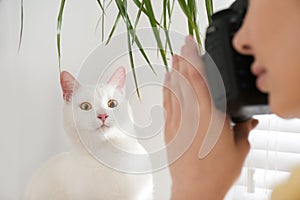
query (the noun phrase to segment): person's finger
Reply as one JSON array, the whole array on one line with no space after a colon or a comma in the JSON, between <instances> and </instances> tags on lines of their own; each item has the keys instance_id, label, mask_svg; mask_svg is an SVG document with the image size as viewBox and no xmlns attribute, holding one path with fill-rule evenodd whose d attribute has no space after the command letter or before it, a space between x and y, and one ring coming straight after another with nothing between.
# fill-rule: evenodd
<instances>
[{"instance_id":1,"label":"person's finger","mask_svg":"<svg viewBox=\"0 0 300 200\"><path fill-rule=\"evenodd\" d=\"M171 100L172 99L171 104L172 102L172 110L175 117L177 117L179 116L180 106L181 101L180 101L182 96L182 92L180 88L181 77L180 76L179 69L180 65L179 60L179 56L174 55L172 64L173 66L170 78Z\"/></svg>"},{"instance_id":2,"label":"person's finger","mask_svg":"<svg viewBox=\"0 0 300 200\"><path fill-rule=\"evenodd\" d=\"M187 70L187 74L186 76L197 96L199 103L199 105L203 105L203 107L207 107L211 106L210 94L208 89L206 80L205 79L204 66L198 50L198 46L195 40L191 36L187 36L186 39L185 45L182 47L181 51L182 57L184 57L185 66L185 70Z\"/></svg>"},{"instance_id":3,"label":"person's finger","mask_svg":"<svg viewBox=\"0 0 300 200\"><path fill-rule=\"evenodd\" d=\"M252 118L252 119L246 121L238 124L234 126L234 136L236 147L237 147L242 158L245 158L248 153L250 148L250 144L249 143L248 138L250 131L256 127L258 123L258 120Z\"/></svg>"},{"instance_id":4,"label":"person's finger","mask_svg":"<svg viewBox=\"0 0 300 200\"><path fill-rule=\"evenodd\" d=\"M172 58L172 71L175 70L175 71L179 71L179 68L178 70L179 66L178 61L179 56L175 54L174 54Z\"/></svg>"},{"instance_id":5,"label":"person's finger","mask_svg":"<svg viewBox=\"0 0 300 200\"><path fill-rule=\"evenodd\" d=\"M182 103L179 92L179 89L175 89L177 90L172 90L171 97L172 101L171 102L172 118L172 124L171 124L174 128L178 127L181 119L181 111L182 107L181 105ZM174 86L176 84L175 82Z\"/></svg>"},{"instance_id":6,"label":"person's finger","mask_svg":"<svg viewBox=\"0 0 300 200\"><path fill-rule=\"evenodd\" d=\"M181 50L181 54L187 55L188 54L192 54L197 55L195 54L199 55L199 50L198 45L194 38L192 37L194 36L189 35L185 37L185 43L182 47Z\"/></svg>"},{"instance_id":7,"label":"person's finger","mask_svg":"<svg viewBox=\"0 0 300 200\"><path fill-rule=\"evenodd\" d=\"M170 99L170 103L169 101L170 107L168 108L172 111L170 113L172 116L169 125L172 133L170 133L169 141L176 136L177 133L181 122L181 105L182 94L183 96L180 86L180 80L179 71L178 73L179 66L178 57L174 55L173 60L173 65L172 70L170 74L170 80L169 78L170 84L169 89ZM166 104L169 102L165 102Z\"/></svg>"},{"instance_id":8,"label":"person's finger","mask_svg":"<svg viewBox=\"0 0 300 200\"><path fill-rule=\"evenodd\" d=\"M167 73L165 77L165 82L163 90L163 103L165 114L165 141L167 145L171 139L172 137L173 139L172 132L173 134L172 125L172 121L174 120L172 116L173 116L172 111L172 101L170 81L171 76L170 73Z\"/></svg>"},{"instance_id":9,"label":"person's finger","mask_svg":"<svg viewBox=\"0 0 300 200\"><path fill-rule=\"evenodd\" d=\"M179 71L179 78L178 82L177 82L181 92L179 97L181 109L182 110L181 117L185 119L191 118L195 120L199 120L199 110L198 99L195 91L191 84L189 79L190 79L189 75L188 70L190 63L186 61L184 57L178 57L178 61L179 65L178 69ZM188 121L190 124L192 123L189 119Z\"/></svg>"},{"instance_id":10,"label":"person's finger","mask_svg":"<svg viewBox=\"0 0 300 200\"><path fill-rule=\"evenodd\" d=\"M191 66L189 67L188 68L188 79L195 93L198 100L199 106L200 104L201 109L207 108L211 108L211 97L206 80L205 79L204 75L192 66Z\"/></svg>"},{"instance_id":11,"label":"person's finger","mask_svg":"<svg viewBox=\"0 0 300 200\"><path fill-rule=\"evenodd\" d=\"M199 51L199 47L197 43L193 37L189 35L189 36L186 37L184 46L181 49L181 55L186 58L188 62L189 62L196 68L202 72L204 72L204 65L201 59L201 55Z\"/></svg>"},{"instance_id":12,"label":"person's finger","mask_svg":"<svg viewBox=\"0 0 300 200\"><path fill-rule=\"evenodd\" d=\"M186 59L184 57L178 56L178 70L183 81L187 81L188 77L189 79L188 74L188 70L190 63L188 63Z\"/></svg>"},{"instance_id":13,"label":"person's finger","mask_svg":"<svg viewBox=\"0 0 300 200\"><path fill-rule=\"evenodd\" d=\"M165 78L163 90L163 104L164 108L168 114L169 113L171 112L171 99L172 101L171 97L170 84L170 73L168 73L170 72L166 73Z\"/></svg>"}]
</instances>

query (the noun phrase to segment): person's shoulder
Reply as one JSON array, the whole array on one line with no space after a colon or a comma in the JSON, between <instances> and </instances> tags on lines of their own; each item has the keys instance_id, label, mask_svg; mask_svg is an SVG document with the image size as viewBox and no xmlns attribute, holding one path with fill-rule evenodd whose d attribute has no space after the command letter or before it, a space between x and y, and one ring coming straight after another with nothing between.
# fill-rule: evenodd
<instances>
[{"instance_id":1,"label":"person's shoulder","mask_svg":"<svg viewBox=\"0 0 300 200\"><path fill-rule=\"evenodd\" d=\"M300 167L296 167L292 172L288 180L280 185L274 188L273 193L272 191L272 196L271 200L280 200L284 199L295 200L299 200L300 198Z\"/></svg>"}]
</instances>

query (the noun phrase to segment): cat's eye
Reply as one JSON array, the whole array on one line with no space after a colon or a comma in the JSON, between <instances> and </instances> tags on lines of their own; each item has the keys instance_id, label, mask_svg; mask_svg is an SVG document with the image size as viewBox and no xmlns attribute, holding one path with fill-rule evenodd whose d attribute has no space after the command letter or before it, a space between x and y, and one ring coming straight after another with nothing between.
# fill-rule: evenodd
<instances>
[{"instance_id":1,"label":"cat's eye","mask_svg":"<svg viewBox=\"0 0 300 200\"><path fill-rule=\"evenodd\" d=\"M109 108L113 108L117 106L118 104L117 100L113 99L110 99L107 104Z\"/></svg>"},{"instance_id":2,"label":"cat's eye","mask_svg":"<svg viewBox=\"0 0 300 200\"><path fill-rule=\"evenodd\" d=\"M80 108L83 110L86 110L87 111L92 109L92 105L91 104L87 102L84 102L80 104Z\"/></svg>"}]
</instances>

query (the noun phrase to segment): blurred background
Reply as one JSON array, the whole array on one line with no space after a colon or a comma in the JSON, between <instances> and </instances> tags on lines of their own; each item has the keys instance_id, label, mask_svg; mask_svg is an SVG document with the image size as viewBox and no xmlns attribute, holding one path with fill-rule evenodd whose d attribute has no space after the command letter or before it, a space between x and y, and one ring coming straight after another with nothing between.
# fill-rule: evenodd
<instances>
[{"instance_id":1,"label":"blurred background","mask_svg":"<svg viewBox=\"0 0 300 200\"><path fill-rule=\"evenodd\" d=\"M60 4L60 0L24 0L24 25L22 45L18 53L18 47L20 28L21 0L0 0L0 97L0 200L21 200L27 182L32 175L45 160L54 155L69 149L70 144L63 130L62 111L63 102L61 89L59 83L59 75L56 42L56 22ZM272 116L262 116L263 122L251 136L250 139L254 148L250 153L240 180L228 195L227 199L258 199L268 198L274 182L267 177L279 177L278 181L287 178L290 170L296 163L300 163L300 151L296 150L300 140L298 134L294 134L295 130L300 132L299 121L285 121ZM80 0L66 1L62 33L62 68L74 74L78 72L85 60L95 48L101 44L101 26L96 29L96 25L101 13L95 0L84 1ZM168 170L163 169L154 173L156 199L161 200L168 199L170 194L170 180ZM177 5L174 11L171 30L185 36L188 32L186 19ZM201 33L204 37L207 25L206 14L204 9L205 1L199 0L199 14ZM113 5L107 14L105 31L107 36L117 12ZM217 11L230 5L233 0L214 0L214 7ZM126 27L121 22L115 34L124 32ZM155 10L160 11L161 1L153 1ZM147 19L142 19L139 27L149 27ZM135 14L138 10L133 6L129 6L129 12ZM282 141L295 148L282 148ZM277 158L284 157L285 161L278 165ZM113 53L107 50L107 54Z\"/></svg>"}]
</instances>

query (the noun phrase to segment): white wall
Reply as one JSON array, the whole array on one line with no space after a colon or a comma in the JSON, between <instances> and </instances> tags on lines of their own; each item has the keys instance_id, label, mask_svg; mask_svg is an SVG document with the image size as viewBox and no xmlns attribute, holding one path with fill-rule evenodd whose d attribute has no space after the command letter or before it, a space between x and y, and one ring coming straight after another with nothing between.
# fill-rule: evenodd
<instances>
[{"instance_id":1,"label":"white wall","mask_svg":"<svg viewBox=\"0 0 300 200\"><path fill-rule=\"evenodd\" d=\"M0 0L0 23L1 27L0 36L0 89L1 93L0 104L0 159L0 199L11 200L20 199L27 181L35 170L47 159L53 155L68 149L69 143L64 134L62 120L62 100L58 74L56 44L56 21L60 0L24 0L24 33L21 51L17 54L18 38L20 23L20 0ZM96 0L85 1L79 0L67 1L62 33L62 67L75 74L89 54L100 42L100 30L95 31L95 26L100 15ZM166 169L155 174L158 199L168 199L170 183ZM187 33L186 22L178 8L175 12L176 17L173 21L172 29L185 35ZM233 0L215 0L215 6L217 10L228 5ZM107 17L106 25L111 26L114 17ZM108 16L116 16L115 9L108 11ZM141 23L141 27L146 27L148 23L145 19ZM124 26L119 26L117 33L124 31ZM199 5L203 8L204 0L200 0ZM204 11L199 10L200 15L203 19ZM202 27L207 25L203 20ZM158 4L159 0L154 2Z\"/></svg>"}]
</instances>

